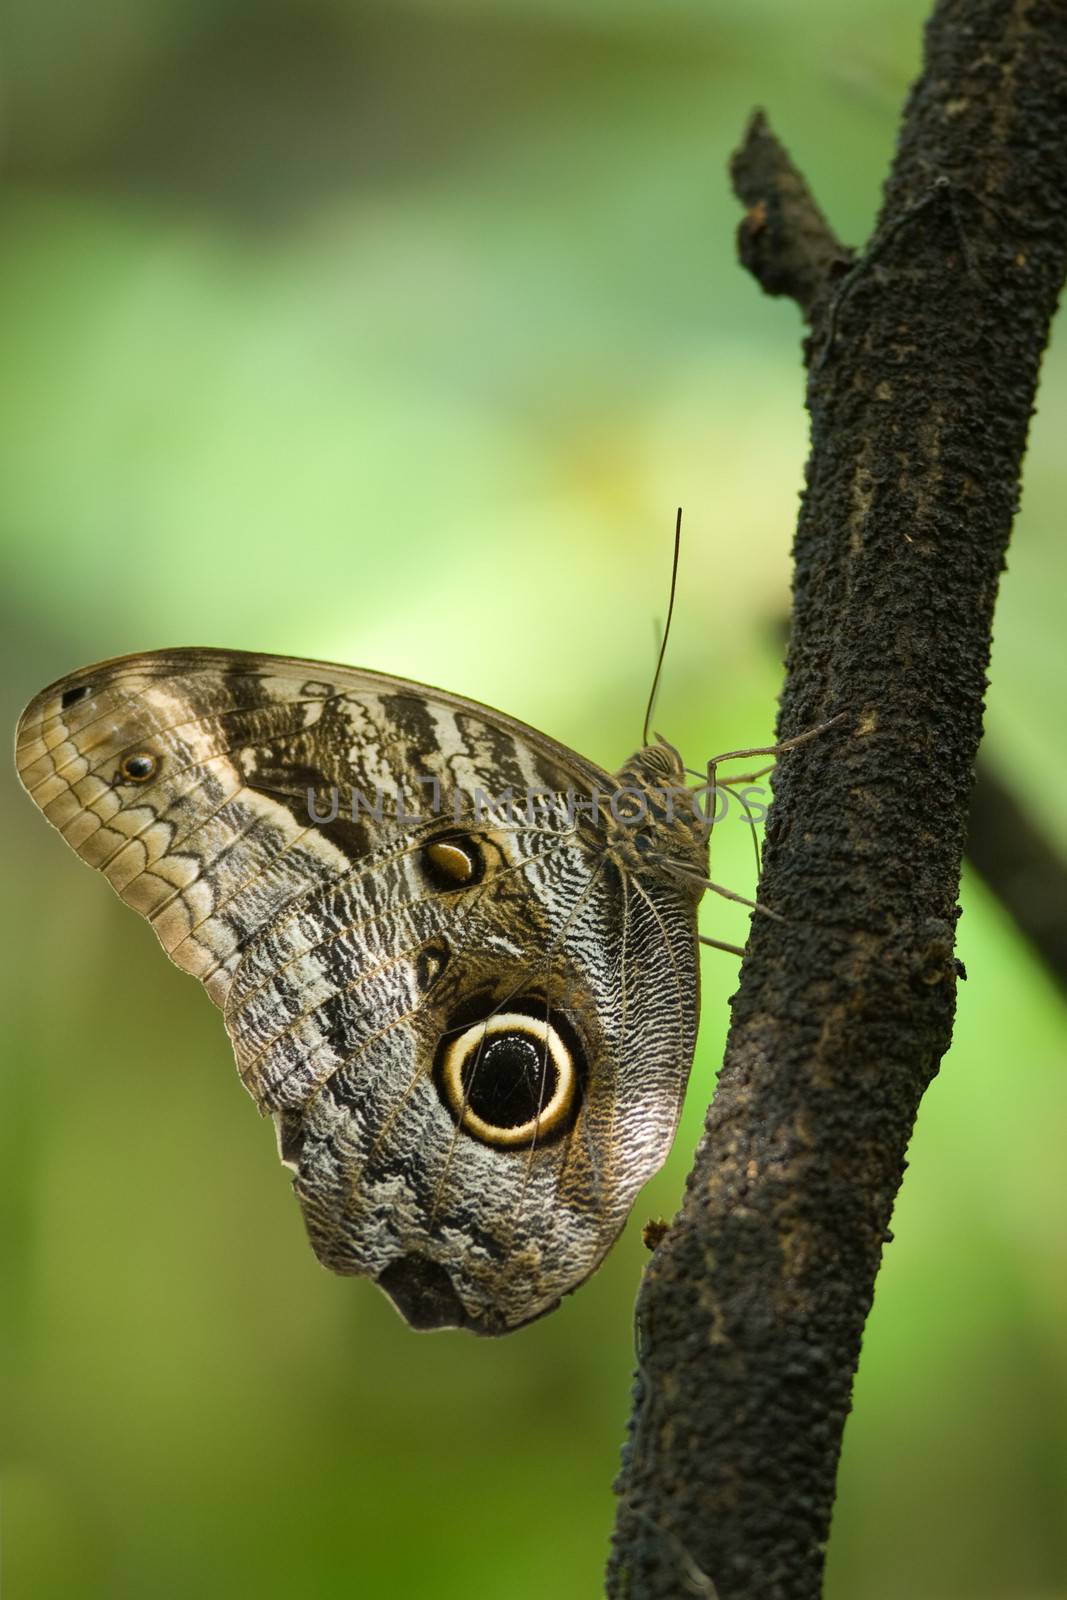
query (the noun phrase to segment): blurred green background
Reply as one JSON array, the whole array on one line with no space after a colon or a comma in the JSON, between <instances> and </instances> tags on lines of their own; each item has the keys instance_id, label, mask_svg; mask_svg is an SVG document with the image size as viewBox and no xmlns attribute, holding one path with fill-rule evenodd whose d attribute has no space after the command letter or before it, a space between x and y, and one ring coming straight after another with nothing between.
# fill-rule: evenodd
<instances>
[{"instance_id":1,"label":"blurred green background","mask_svg":"<svg viewBox=\"0 0 1067 1600\"><path fill-rule=\"evenodd\" d=\"M780 675L779 623L788 603L790 541L806 446L796 308L764 299L734 261L726 162L753 104L765 103L843 237L859 243L871 224L903 94L918 65L923 3L831 0L307 0L104 0L94 7L16 0L7 10L4 191L0 216L4 720L56 675L118 652L193 642L320 656L419 677L503 707L613 767L637 745L679 502L687 514L679 602L656 722L693 760L769 736ZM554 1316L502 1342L410 1333L372 1285L330 1277L314 1261L272 1139L240 1088L219 1018L198 988L164 960L151 933L46 828L7 772L1 787L8 884L2 1127L4 1597L463 1596L486 1600L598 1594L628 1402L641 1221L674 1212L721 1053L736 962L706 951L703 1032L678 1147L601 1272ZM863 1353L828 1563L830 1600L1050 1600L1067 1595L1067 1250L1064 1239L1067 1032L1063 998L979 882L964 881L960 948L968 970L953 1049L924 1104ZM1062 339L1049 355L991 670L988 746L1065 848L1067 756L1062 739L1066 370ZM715 833L715 876L746 891L755 877L745 828L730 821ZM720 901L703 908L707 932L743 939L744 921Z\"/></svg>"}]
</instances>

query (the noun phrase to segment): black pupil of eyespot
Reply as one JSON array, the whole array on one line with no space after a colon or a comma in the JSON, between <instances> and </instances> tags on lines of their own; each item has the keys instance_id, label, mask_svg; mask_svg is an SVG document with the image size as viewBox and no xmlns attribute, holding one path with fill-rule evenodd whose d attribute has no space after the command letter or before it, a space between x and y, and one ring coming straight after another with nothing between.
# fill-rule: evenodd
<instances>
[{"instance_id":1,"label":"black pupil of eyespot","mask_svg":"<svg viewBox=\"0 0 1067 1600\"><path fill-rule=\"evenodd\" d=\"M552 1099L559 1078L546 1042L518 1032L495 1034L472 1048L461 1073L466 1106L488 1125L503 1128L517 1127L535 1117Z\"/></svg>"},{"instance_id":2,"label":"black pupil of eyespot","mask_svg":"<svg viewBox=\"0 0 1067 1600\"><path fill-rule=\"evenodd\" d=\"M83 685L69 689L64 692L61 698L61 709L66 709L89 696L92 691L92 685Z\"/></svg>"},{"instance_id":3,"label":"black pupil of eyespot","mask_svg":"<svg viewBox=\"0 0 1067 1600\"><path fill-rule=\"evenodd\" d=\"M145 777L152 771L153 763L150 757L143 755L129 757L125 764L125 770L130 777Z\"/></svg>"}]
</instances>

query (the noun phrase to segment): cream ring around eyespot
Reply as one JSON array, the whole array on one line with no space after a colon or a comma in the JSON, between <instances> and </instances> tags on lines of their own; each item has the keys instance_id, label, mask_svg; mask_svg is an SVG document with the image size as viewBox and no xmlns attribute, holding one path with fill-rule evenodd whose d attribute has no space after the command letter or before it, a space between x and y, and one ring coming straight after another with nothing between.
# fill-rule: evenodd
<instances>
[{"instance_id":1,"label":"cream ring around eyespot","mask_svg":"<svg viewBox=\"0 0 1067 1600\"><path fill-rule=\"evenodd\" d=\"M441 1061L440 1072L441 1088L452 1111L462 1128L488 1144L503 1147L524 1145L553 1133L568 1116L578 1089L578 1076L572 1052L549 1021L522 1012L508 1012L495 1014L470 1026L450 1044ZM556 1071L555 1089L537 1115L520 1124L509 1126L488 1122L470 1108L462 1078L463 1069L473 1051L477 1051L493 1038L506 1033L518 1033L542 1046L547 1046L548 1060Z\"/></svg>"}]
</instances>

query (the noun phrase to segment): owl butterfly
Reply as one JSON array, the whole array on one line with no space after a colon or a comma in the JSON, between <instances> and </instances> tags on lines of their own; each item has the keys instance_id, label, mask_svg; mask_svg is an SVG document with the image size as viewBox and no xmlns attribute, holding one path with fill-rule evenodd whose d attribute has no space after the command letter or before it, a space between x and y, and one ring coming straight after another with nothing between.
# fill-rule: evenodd
<instances>
[{"instance_id":1,"label":"owl butterfly","mask_svg":"<svg viewBox=\"0 0 1067 1600\"><path fill-rule=\"evenodd\" d=\"M117 658L66 677L36 696L18 723L17 762L21 782L46 817L150 924L176 965L198 977L223 1015L244 1085L275 1124L317 1258L333 1271L374 1277L414 1328L460 1326L486 1335L507 1332L552 1309L593 1271L623 1226L638 1189L663 1163L673 1138L693 1055L698 1015L697 906L706 884L707 830L676 751L662 742L644 746L613 776L517 720L425 685L319 662L209 649L178 649Z\"/></svg>"}]
</instances>

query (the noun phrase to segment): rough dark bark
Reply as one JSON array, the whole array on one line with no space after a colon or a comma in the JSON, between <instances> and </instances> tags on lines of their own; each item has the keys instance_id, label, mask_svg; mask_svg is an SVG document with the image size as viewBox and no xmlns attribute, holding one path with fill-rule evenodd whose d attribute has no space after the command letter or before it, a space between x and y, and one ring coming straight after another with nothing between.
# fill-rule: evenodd
<instances>
[{"instance_id":1,"label":"rough dark bark","mask_svg":"<svg viewBox=\"0 0 1067 1600\"><path fill-rule=\"evenodd\" d=\"M953 946L967 810L980 734L994 599L1009 537L1038 370L1067 261L1067 7L1059 0L940 0L927 27L924 72L910 94L876 232L855 267L839 278L840 245L805 214L814 247L789 228L797 174L782 152L751 150L768 132L758 119L736 164L749 234L771 217L787 237L756 258L744 237L741 250L768 288L794 293L810 317L808 402L813 440L795 546L794 614L778 730L784 739L843 711L847 722L780 761L759 897L788 920L754 920L723 1067L681 1212L653 1256L638 1298L636 1400L621 1478L608 1593L633 1600L701 1593L723 1600L809 1600L819 1594L841 1439L864 1325L917 1108L950 1040L957 975Z\"/></svg>"},{"instance_id":2,"label":"rough dark bark","mask_svg":"<svg viewBox=\"0 0 1067 1600\"><path fill-rule=\"evenodd\" d=\"M742 262L769 295L787 295L796 300L806 317L853 263L855 253L837 239L804 179L770 129L762 112L751 119L744 142L731 159L731 177L736 195L749 208L738 229L738 254Z\"/></svg>"}]
</instances>

